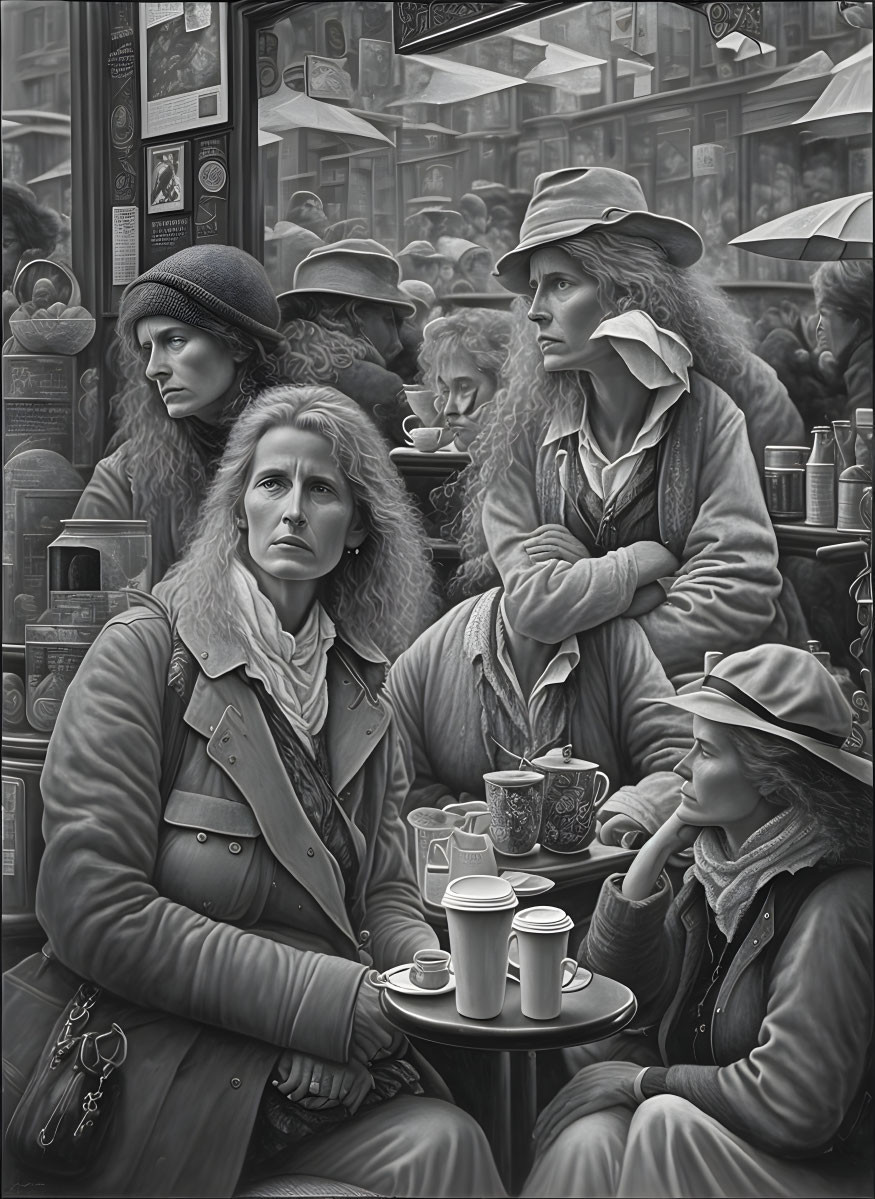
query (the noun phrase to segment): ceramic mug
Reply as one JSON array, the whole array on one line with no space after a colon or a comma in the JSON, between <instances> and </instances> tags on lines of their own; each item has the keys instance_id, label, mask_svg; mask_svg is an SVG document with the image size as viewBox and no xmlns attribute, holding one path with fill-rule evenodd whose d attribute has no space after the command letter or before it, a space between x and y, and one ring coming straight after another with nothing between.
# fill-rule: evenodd
<instances>
[{"instance_id":1,"label":"ceramic mug","mask_svg":"<svg viewBox=\"0 0 875 1199\"><path fill-rule=\"evenodd\" d=\"M595 763L571 757L567 747L535 759L533 765L545 775L545 793L539 839L543 848L555 853L576 853L587 847L595 836L597 810L607 796L609 785L608 777Z\"/></svg>"},{"instance_id":2,"label":"ceramic mug","mask_svg":"<svg viewBox=\"0 0 875 1199\"><path fill-rule=\"evenodd\" d=\"M483 775L490 815L490 837L496 849L507 855L520 855L530 852L536 844L541 823L544 793L544 774L531 770L492 771Z\"/></svg>"},{"instance_id":3,"label":"ceramic mug","mask_svg":"<svg viewBox=\"0 0 875 1199\"><path fill-rule=\"evenodd\" d=\"M429 847L427 871L446 871L446 877L442 879L443 886L457 878L467 875L487 875L496 876L498 872L491 840L484 834L468 833L460 829L453 829L447 840L433 840ZM432 893L433 889L427 880L425 896L433 902L439 902Z\"/></svg>"},{"instance_id":4,"label":"ceramic mug","mask_svg":"<svg viewBox=\"0 0 875 1199\"><path fill-rule=\"evenodd\" d=\"M416 874L421 894L426 897L427 868L430 844L435 840L441 839L446 840L453 828L462 827L464 820L463 816L440 809L423 807L414 810L407 814L407 822L414 830L415 842ZM436 902L441 901L438 895Z\"/></svg>"},{"instance_id":5,"label":"ceramic mug","mask_svg":"<svg viewBox=\"0 0 875 1199\"><path fill-rule=\"evenodd\" d=\"M415 952L409 973L410 983L427 990L437 990L447 986L450 976L450 955L448 951L437 949L428 949Z\"/></svg>"},{"instance_id":6,"label":"ceramic mug","mask_svg":"<svg viewBox=\"0 0 875 1199\"><path fill-rule=\"evenodd\" d=\"M420 418L414 415L408 415L401 423L409 444L422 452L435 452L440 448L446 430L441 427L427 427L415 424Z\"/></svg>"}]
</instances>

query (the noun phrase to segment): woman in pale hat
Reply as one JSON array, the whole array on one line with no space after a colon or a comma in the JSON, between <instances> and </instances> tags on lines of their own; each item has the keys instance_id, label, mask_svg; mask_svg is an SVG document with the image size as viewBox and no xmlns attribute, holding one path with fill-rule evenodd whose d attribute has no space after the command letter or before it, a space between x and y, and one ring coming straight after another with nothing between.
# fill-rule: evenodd
<instances>
[{"instance_id":1,"label":"woman in pale hat","mask_svg":"<svg viewBox=\"0 0 875 1199\"><path fill-rule=\"evenodd\" d=\"M691 269L702 253L702 241L691 225L650 213L637 180L613 169L561 170L539 176L517 249L498 261L497 276L506 288L525 296L507 370L508 384L479 443L463 539L467 586L481 590L495 564L502 577L512 617L523 634L548 643L622 615L638 618L670 677L682 681L698 673L705 650L733 651L765 639L785 640L788 626L777 601L782 588L775 538L763 499L743 415L714 380L738 354L737 320L703 274Z\"/></svg>"},{"instance_id":2,"label":"woman in pale hat","mask_svg":"<svg viewBox=\"0 0 875 1199\"><path fill-rule=\"evenodd\" d=\"M403 351L398 329L404 318L415 314L414 302L399 289L399 264L386 247L371 239L347 239L313 250L296 268L293 288L277 296L283 319L283 332L290 343L289 378L296 384L328 383L354 399L369 415L383 435L394 445L404 444L401 422L408 413L401 377L386 366Z\"/></svg>"},{"instance_id":3,"label":"woman in pale hat","mask_svg":"<svg viewBox=\"0 0 875 1199\"><path fill-rule=\"evenodd\" d=\"M844 260L823 263L812 276L818 318L817 331L819 347L830 354L835 375L843 377L845 402L842 417L853 419L857 408L873 406L873 348L872 325L873 293L873 266L871 261Z\"/></svg>"},{"instance_id":4,"label":"woman in pale hat","mask_svg":"<svg viewBox=\"0 0 875 1199\"><path fill-rule=\"evenodd\" d=\"M397 257L401 271L401 281L421 281L433 287L438 279L440 265L446 260L444 255L435 250L429 241L417 240L409 243L397 253Z\"/></svg>"},{"instance_id":5,"label":"woman in pale hat","mask_svg":"<svg viewBox=\"0 0 875 1199\"><path fill-rule=\"evenodd\" d=\"M606 879L579 957L584 965L632 986L639 1001L633 1031L567 1057L587 1062L542 1113L535 1128L537 1161L522 1194L529 1196L856 1196L871 1193L871 1127L865 1101L870 1078L873 1017L872 964L872 762L844 747L855 744L851 710L834 679L809 652L769 644L722 659L693 694L656 700L693 713L694 747L675 769L682 779L679 808L640 850L627 874ZM672 854L692 844L694 860L675 899L663 868Z\"/></svg>"},{"instance_id":6,"label":"woman in pale hat","mask_svg":"<svg viewBox=\"0 0 875 1199\"><path fill-rule=\"evenodd\" d=\"M152 582L159 580L183 550L206 489L224 449L230 427L256 391L285 378L279 309L264 267L250 255L232 246L210 245L183 249L137 277L123 292L117 327L119 373L122 386L112 402L119 422L114 451L98 463L73 515L86 519L149 519L152 539Z\"/></svg>"}]
</instances>

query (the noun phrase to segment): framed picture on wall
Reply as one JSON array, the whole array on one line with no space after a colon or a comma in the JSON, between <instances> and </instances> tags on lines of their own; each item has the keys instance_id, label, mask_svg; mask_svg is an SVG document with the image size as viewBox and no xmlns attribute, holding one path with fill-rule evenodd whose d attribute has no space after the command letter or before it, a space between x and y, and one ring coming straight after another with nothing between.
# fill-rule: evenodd
<instances>
[{"instance_id":1,"label":"framed picture on wall","mask_svg":"<svg viewBox=\"0 0 875 1199\"><path fill-rule=\"evenodd\" d=\"M691 131L689 127L670 130L660 130L657 136L656 155L656 177L658 183L690 178L692 157Z\"/></svg>"},{"instance_id":2,"label":"framed picture on wall","mask_svg":"<svg viewBox=\"0 0 875 1199\"><path fill-rule=\"evenodd\" d=\"M139 4L140 62L142 137L148 139L228 122L227 3L216 0L201 2L174 4L145 2Z\"/></svg>"},{"instance_id":3,"label":"framed picture on wall","mask_svg":"<svg viewBox=\"0 0 875 1199\"><path fill-rule=\"evenodd\" d=\"M185 209L188 205L186 181L186 158L187 142L182 142L146 147L146 177L148 190L147 209L148 214L177 212Z\"/></svg>"},{"instance_id":4,"label":"framed picture on wall","mask_svg":"<svg viewBox=\"0 0 875 1199\"><path fill-rule=\"evenodd\" d=\"M440 161L417 164L417 187L419 196L453 196L455 191L455 168L452 162Z\"/></svg>"}]
</instances>

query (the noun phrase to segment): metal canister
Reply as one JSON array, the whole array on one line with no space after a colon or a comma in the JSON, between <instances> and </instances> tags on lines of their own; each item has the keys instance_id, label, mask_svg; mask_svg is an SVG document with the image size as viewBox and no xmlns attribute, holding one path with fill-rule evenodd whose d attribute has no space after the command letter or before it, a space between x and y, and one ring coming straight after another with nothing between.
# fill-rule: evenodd
<instances>
[{"instance_id":1,"label":"metal canister","mask_svg":"<svg viewBox=\"0 0 875 1199\"><path fill-rule=\"evenodd\" d=\"M788 521L800 521L805 519L806 511L806 469L804 465L789 467L766 467L764 471L765 495L768 512L773 519Z\"/></svg>"},{"instance_id":2,"label":"metal canister","mask_svg":"<svg viewBox=\"0 0 875 1199\"><path fill-rule=\"evenodd\" d=\"M809 446L782 445L766 446L764 450L764 469L804 467L812 450Z\"/></svg>"},{"instance_id":3,"label":"metal canister","mask_svg":"<svg viewBox=\"0 0 875 1199\"><path fill-rule=\"evenodd\" d=\"M836 526L839 531L867 533L861 513L861 504L867 489L871 488L871 480L862 466L854 465L842 472L838 485L838 512Z\"/></svg>"}]
</instances>

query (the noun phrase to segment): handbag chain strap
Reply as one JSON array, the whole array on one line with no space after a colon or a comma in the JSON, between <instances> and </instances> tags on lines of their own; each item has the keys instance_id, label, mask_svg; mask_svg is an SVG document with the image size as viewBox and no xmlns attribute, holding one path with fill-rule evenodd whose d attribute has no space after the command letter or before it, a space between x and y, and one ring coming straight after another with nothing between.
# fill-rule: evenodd
<instances>
[{"instance_id":1,"label":"handbag chain strap","mask_svg":"<svg viewBox=\"0 0 875 1199\"><path fill-rule=\"evenodd\" d=\"M93 1007L100 993L100 988L92 984L86 982L81 984L75 995L64 1025L59 1034L53 1052L49 1068L54 1069L79 1043Z\"/></svg>"}]
</instances>

